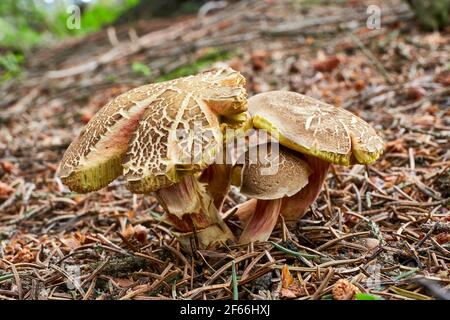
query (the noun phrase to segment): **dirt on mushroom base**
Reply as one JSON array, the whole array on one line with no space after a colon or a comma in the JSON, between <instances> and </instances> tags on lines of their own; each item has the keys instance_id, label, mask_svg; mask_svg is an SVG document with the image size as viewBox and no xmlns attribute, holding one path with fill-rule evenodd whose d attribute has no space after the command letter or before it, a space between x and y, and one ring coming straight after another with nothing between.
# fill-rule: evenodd
<instances>
[{"instance_id":1,"label":"dirt on mushroom base","mask_svg":"<svg viewBox=\"0 0 450 320\"><path fill-rule=\"evenodd\" d=\"M83 125L82 121L112 97L137 85L136 79L120 84L109 81L111 70L126 74L124 59L80 78L90 79L86 87L78 77L68 77L65 81L47 82L52 90L36 87L36 78L25 79L22 85L0 91L6 113L1 112L0 157L0 235L3 259L0 263L1 298L100 299L132 298L137 299L162 298L230 299L228 282L232 275L231 260L236 260L236 273L240 275L239 294L241 299L280 298L331 298L331 287L341 278L349 279L364 292L390 299L424 299L431 294L418 287L414 278L425 275L444 286L448 286L448 272L449 210L447 189L449 164L448 139L448 72L444 62L449 60L449 33L428 34L417 31L411 21L398 15L395 25L383 24L383 30L372 33L363 28L358 35L396 84L390 85L383 74L346 34L335 27L332 34L305 33L293 38L269 38L275 49L267 51L267 38L259 47L257 41L238 43L244 53L227 63L240 66L249 81L250 94L285 87L349 109L382 130L388 148L381 161L368 167L357 166L351 169L336 166L328 177L326 188L313 208L295 228L277 228L269 243L255 245L252 251L246 247L225 247L213 253L205 251L194 260L194 269L190 257L181 253L170 231L154 220L163 211L151 196L131 196L120 181L96 193L85 195L64 193L53 179L57 163L75 132ZM351 13L353 8L311 8L305 19ZM293 19L293 13L299 13L285 2L269 9L260 4L257 10ZM315 71L313 64L334 55L338 55L340 64L331 70ZM92 279L77 290L58 269ZM285 262L295 280L301 275L303 283L295 281L282 291L280 279ZM382 278L381 287L367 288L370 283L359 267L364 267L367 273ZM233 192L225 204L224 211L245 199ZM89 56L73 49L73 59L89 61ZM147 237L142 240L140 228L128 228L140 224L147 229ZM222 35L223 26L212 31L212 37ZM31 105L25 98L36 97L36 90L40 97ZM17 282L10 264L14 264L19 276ZM19 104L10 97L24 98ZM317 25L319 32L330 27ZM410 61L420 61L412 69ZM257 54L250 48L262 48ZM323 283L325 290L316 291ZM376 244L384 244L380 251ZM195 279L191 288L191 274ZM172 289L175 282L175 297Z\"/></svg>"}]
</instances>

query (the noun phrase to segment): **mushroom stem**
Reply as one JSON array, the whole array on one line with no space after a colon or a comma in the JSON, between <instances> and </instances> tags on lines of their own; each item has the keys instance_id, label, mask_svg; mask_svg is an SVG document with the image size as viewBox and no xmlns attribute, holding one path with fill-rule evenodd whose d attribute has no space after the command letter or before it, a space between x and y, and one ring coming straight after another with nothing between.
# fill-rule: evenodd
<instances>
[{"instance_id":1,"label":"mushroom stem","mask_svg":"<svg viewBox=\"0 0 450 320\"><path fill-rule=\"evenodd\" d=\"M258 199L256 205L255 209L243 231L240 238L239 243L246 243L258 241L267 241L269 238L277 222L281 207L282 203L282 199L268 200L264 200Z\"/></svg>"},{"instance_id":2,"label":"mushroom stem","mask_svg":"<svg viewBox=\"0 0 450 320\"><path fill-rule=\"evenodd\" d=\"M213 198L214 204L218 211L221 212L223 204L225 197L228 192L231 183L232 165L226 164L218 164L214 163L207 168L203 171L200 177L200 182L206 183L206 189Z\"/></svg>"},{"instance_id":3,"label":"mushroom stem","mask_svg":"<svg viewBox=\"0 0 450 320\"><path fill-rule=\"evenodd\" d=\"M201 248L205 248L214 242L223 241L235 238L222 219L215 205L212 197L206 192L204 184L200 183L194 175L187 175L179 182L169 187L158 190L156 193L157 198L165 210L163 220L174 228L176 235L180 238L178 239L196 237L196 242ZM189 243L189 241L182 240L182 244Z\"/></svg>"},{"instance_id":4,"label":"mushroom stem","mask_svg":"<svg viewBox=\"0 0 450 320\"><path fill-rule=\"evenodd\" d=\"M313 156L307 156L306 161L312 170L312 174L310 175L308 184L296 194L290 197L284 197L280 211L286 221L297 221L303 217L312 203L314 203L320 193L322 187L327 175L329 169L330 163Z\"/></svg>"},{"instance_id":5,"label":"mushroom stem","mask_svg":"<svg viewBox=\"0 0 450 320\"><path fill-rule=\"evenodd\" d=\"M308 179L308 184L293 196L289 197L285 197L275 200L259 200L252 199L239 205L234 213L245 227L240 239L240 243L246 243L254 241L267 241L272 231L276 224L278 216L280 212L287 221L297 221L304 216L310 206L316 199L320 193L323 184L326 178L330 163L313 156L306 156L306 160L312 172Z\"/></svg>"},{"instance_id":6,"label":"mushroom stem","mask_svg":"<svg viewBox=\"0 0 450 320\"><path fill-rule=\"evenodd\" d=\"M237 216L240 220L241 224L245 226L256 209L257 199L253 198L252 198L230 209L222 215L222 216L225 222L233 216Z\"/></svg>"}]
</instances>

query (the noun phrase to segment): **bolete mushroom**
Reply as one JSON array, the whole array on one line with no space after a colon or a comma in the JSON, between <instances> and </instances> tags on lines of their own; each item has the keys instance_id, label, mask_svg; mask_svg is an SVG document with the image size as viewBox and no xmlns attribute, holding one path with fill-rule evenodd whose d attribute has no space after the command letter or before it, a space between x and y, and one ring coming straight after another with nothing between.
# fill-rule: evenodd
<instances>
[{"instance_id":1,"label":"bolete mushroom","mask_svg":"<svg viewBox=\"0 0 450 320\"><path fill-rule=\"evenodd\" d=\"M59 175L63 183L68 186L71 190L84 193L97 190L106 186L120 175L124 174L127 188L134 193L144 193L155 192L156 196L165 210L163 220L172 225L174 230L185 245L194 238L200 247L205 247L214 242L233 238L232 233L222 220L210 194L206 190L206 186L198 180L200 173L214 162L214 158L223 145L224 136L223 132L229 126L237 127L247 119L245 115L247 108L245 85L245 78L238 72L230 68L216 68L195 75L164 82L146 85L139 87L120 95L101 108L66 150L59 168Z\"/></svg>"},{"instance_id":2,"label":"bolete mushroom","mask_svg":"<svg viewBox=\"0 0 450 320\"><path fill-rule=\"evenodd\" d=\"M255 95L248 100L249 110L255 128L266 131L282 145L279 154L280 164L277 172L272 177L260 175L261 166L260 162L245 164L241 171L241 194L258 199L254 211L248 210L250 206L246 206L245 214L240 215L241 220L246 225L239 241L244 243L257 240L264 241L268 239L280 212L286 221L298 221L306 212L308 208L317 198L327 174L330 164L339 164L347 166L354 164L371 164L382 154L384 145L382 140L368 123L348 111L294 92L282 91L273 91Z\"/></svg>"},{"instance_id":3,"label":"bolete mushroom","mask_svg":"<svg viewBox=\"0 0 450 320\"><path fill-rule=\"evenodd\" d=\"M240 169L240 191L243 195L257 200L251 211L247 211L247 217L240 215L241 221L245 221L245 227L240 238L240 243L247 243L253 241L266 241L269 237L277 222L279 213L283 205L283 198L295 195L308 184L308 177L311 175L312 171L307 162L294 152L285 147L272 144L259 144L261 145L252 146L246 151L245 156L244 164ZM259 157L251 157L252 154L259 154L266 153L264 160ZM271 164L265 159L273 159Z\"/></svg>"}]
</instances>

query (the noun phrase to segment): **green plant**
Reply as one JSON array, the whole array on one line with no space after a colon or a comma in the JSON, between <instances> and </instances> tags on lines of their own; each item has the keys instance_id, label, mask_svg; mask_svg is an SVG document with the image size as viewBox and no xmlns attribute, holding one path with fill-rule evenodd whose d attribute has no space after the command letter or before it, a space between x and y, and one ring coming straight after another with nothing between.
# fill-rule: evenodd
<instances>
[{"instance_id":1,"label":"green plant","mask_svg":"<svg viewBox=\"0 0 450 320\"><path fill-rule=\"evenodd\" d=\"M45 4L44 0L37 0L33 1L23 0L2 0L0 3L0 47L4 47L22 51L27 50L42 43L51 38L86 34L97 31L104 26L113 23L123 12L139 3L139 0L129 0L115 1L99 0L92 4L87 6L80 17L80 29L72 29L67 27L67 21L71 13L67 11L68 7L68 2L61 0L55 0L52 5Z\"/></svg>"},{"instance_id":2,"label":"green plant","mask_svg":"<svg viewBox=\"0 0 450 320\"><path fill-rule=\"evenodd\" d=\"M355 294L355 300L384 300L383 298L377 295L375 295L364 293L359 293Z\"/></svg>"},{"instance_id":3,"label":"green plant","mask_svg":"<svg viewBox=\"0 0 450 320\"><path fill-rule=\"evenodd\" d=\"M60 27L55 32L62 30L62 35L67 34L84 35L99 30L104 26L112 23L124 12L128 9L138 4L139 0L109 1L105 0L98 0L95 4L88 6L82 15L80 21L81 29L74 29L70 30L65 27L67 17L67 13L64 11L60 11L57 15L56 19L57 23Z\"/></svg>"},{"instance_id":4,"label":"green plant","mask_svg":"<svg viewBox=\"0 0 450 320\"><path fill-rule=\"evenodd\" d=\"M132 65L132 70L136 75L141 76L148 77L151 73L151 69L146 65L140 62L133 62Z\"/></svg>"},{"instance_id":5,"label":"green plant","mask_svg":"<svg viewBox=\"0 0 450 320\"><path fill-rule=\"evenodd\" d=\"M406 0L412 10L416 16L421 27L427 30L432 31L441 30L445 28L448 24L449 20L450 6L450 0Z\"/></svg>"},{"instance_id":6,"label":"green plant","mask_svg":"<svg viewBox=\"0 0 450 320\"><path fill-rule=\"evenodd\" d=\"M42 38L46 35L45 33L48 27L45 15L36 5L34 1L6 0L2 0L0 3L0 46L17 50L25 50L39 43Z\"/></svg>"},{"instance_id":7,"label":"green plant","mask_svg":"<svg viewBox=\"0 0 450 320\"><path fill-rule=\"evenodd\" d=\"M24 61L24 57L22 54L18 53L7 52L6 54L0 55L0 82L2 82L17 76L21 73L22 69L21 65Z\"/></svg>"},{"instance_id":8,"label":"green plant","mask_svg":"<svg viewBox=\"0 0 450 320\"><path fill-rule=\"evenodd\" d=\"M80 29L72 29L68 28L67 23L70 13L67 11L69 2L64 0L55 0L51 5L46 4L44 0L0 0L0 48L7 49L0 56L0 82L4 81L17 76L21 73L21 65L24 61L26 56L26 52L32 48L43 44L53 38L59 38L76 35L81 35L93 32L98 30L105 25L111 24L124 12L129 8L139 3L139 0L117 0L113 1L99 0L92 4L87 6L80 17ZM139 72L146 74L149 72L141 68Z\"/></svg>"}]
</instances>

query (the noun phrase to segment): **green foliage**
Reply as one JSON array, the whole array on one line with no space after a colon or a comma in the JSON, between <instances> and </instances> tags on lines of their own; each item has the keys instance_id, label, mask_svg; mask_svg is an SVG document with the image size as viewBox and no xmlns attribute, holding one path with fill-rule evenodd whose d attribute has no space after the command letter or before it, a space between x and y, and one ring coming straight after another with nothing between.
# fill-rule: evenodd
<instances>
[{"instance_id":1,"label":"green foliage","mask_svg":"<svg viewBox=\"0 0 450 320\"><path fill-rule=\"evenodd\" d=\"M3 53L0 53L0 83L13 77L18 76L21 72L21 65L24 60L24 53L36 46L44 44L52 39L76 35L82 35L97 31L102 27L112 23L127 9L138 4L139 0L98 0L94 3L87 6L80 18L80 29L71 29L67 27L67 22L72 13L68 11L69 5L73 2L66 0L54 0L53 4L49 5L42 0L0 0L0 48L5 49ZM142 68L140 71L146 73Z\"/></svg>"},{"instance_id":2,"label":"green foliage","mask_svg":"<svg viewBox=\"0 0 450 320\"><path fill-rule=\"evenodd\" d=\"M355 300L384 300L383 298L377 295L368 294L364 293L359 293L355 294Z\"/></svg>"},{"instance_id":3,"label":"green foliage","mask_svg":"<svg viewBox=\"0 0 450 320\"><path fill-rule=\"evenodd\" d=\"M112 23L124 12L131 7L137 4L140 0L98 0L94 3L87 6L80 18L80 29L71 29L67 27L67 20L71 17L71 12L67 12L70 2L63 0L55 0L52 5L46 5L43 0L0 0L0 47L23 51L42 43L51 38L75 35L82 35L97 31L102 27Z\"/></svg>"},{"instance_id":4,"label":"green foliage","mask_svg":"<svg viewBox=\"0 0 450 320\"><path fill-rule=\"evenodd\" d=\"M147 77L148 76L152 73L151 72L150 68L146 65L142 63L138 62L133 62L132 65L132 70L136 75L141 76Z\"/></svg>"},{"instance_id":5,"label":"green foliage","mask_svg":"<svg viewBox=\"0 0 450 320\"><path fill-rule=\"evenodd\" d=\"M406 0L409 5L415 14L421 27L425 29L430 31L443 30L447 26L449 22L450 4L450 0Z\"/></svg>"},{"instance_id":6,"label":"green foliage","mask_svg":"<svg viewBox=\"0 0 450 320\"><path fill-rule=\"evenodd\" d=\"M69 34L86 34L97 31L104 26L112 23L124 12L128 9L138 4L139 0L125 0L121 2L104 0L102 1L98 1L93 5L88 7L81 17L81 21L80 22L81 28L79 29L68 30L67 28L63 29L68 31ZM64 25L67 18L67 13L61 11L58 15L58 20L62 21Z\"/></svg>"},{"instance_id":7,"label":"green foliage","mask_svg":"<svg viewBox=\"0 0 450 320\"><path fill-rule=\"evenodd\" d=\"M20 74L22 70L21 65L24 61L24 57L22 54L18 53L7 52L6 54L0 56L0 82L5 81Z\"/></svg>"},{"instance_id":8,"label":"green foliage","mask_svg":"<svg viewBox=\"0 0 450 320\"><path fill-rule=\"evenodd\" d=\"M194 62L180 67L172 71L157 78L156 81L159 82L170 80L195 74L216 62L229 59L232 55L232 53L228 51L222 50L215 48L210 48L205 55Z\"/></svg>"},{"instance_id":9,"label":"green foliage","mask_svg":"<svg viewBox=\"0 0 450 320\"><path fill-rule=\"evenodd\" d=\"M23 50L31 47L39 43L42 37L44 37L48 27L45 15L36 5L34 1L8 0L2 0L0 3L0 47L11 48L15 50Z\"/></svg>"}]
</instances>

